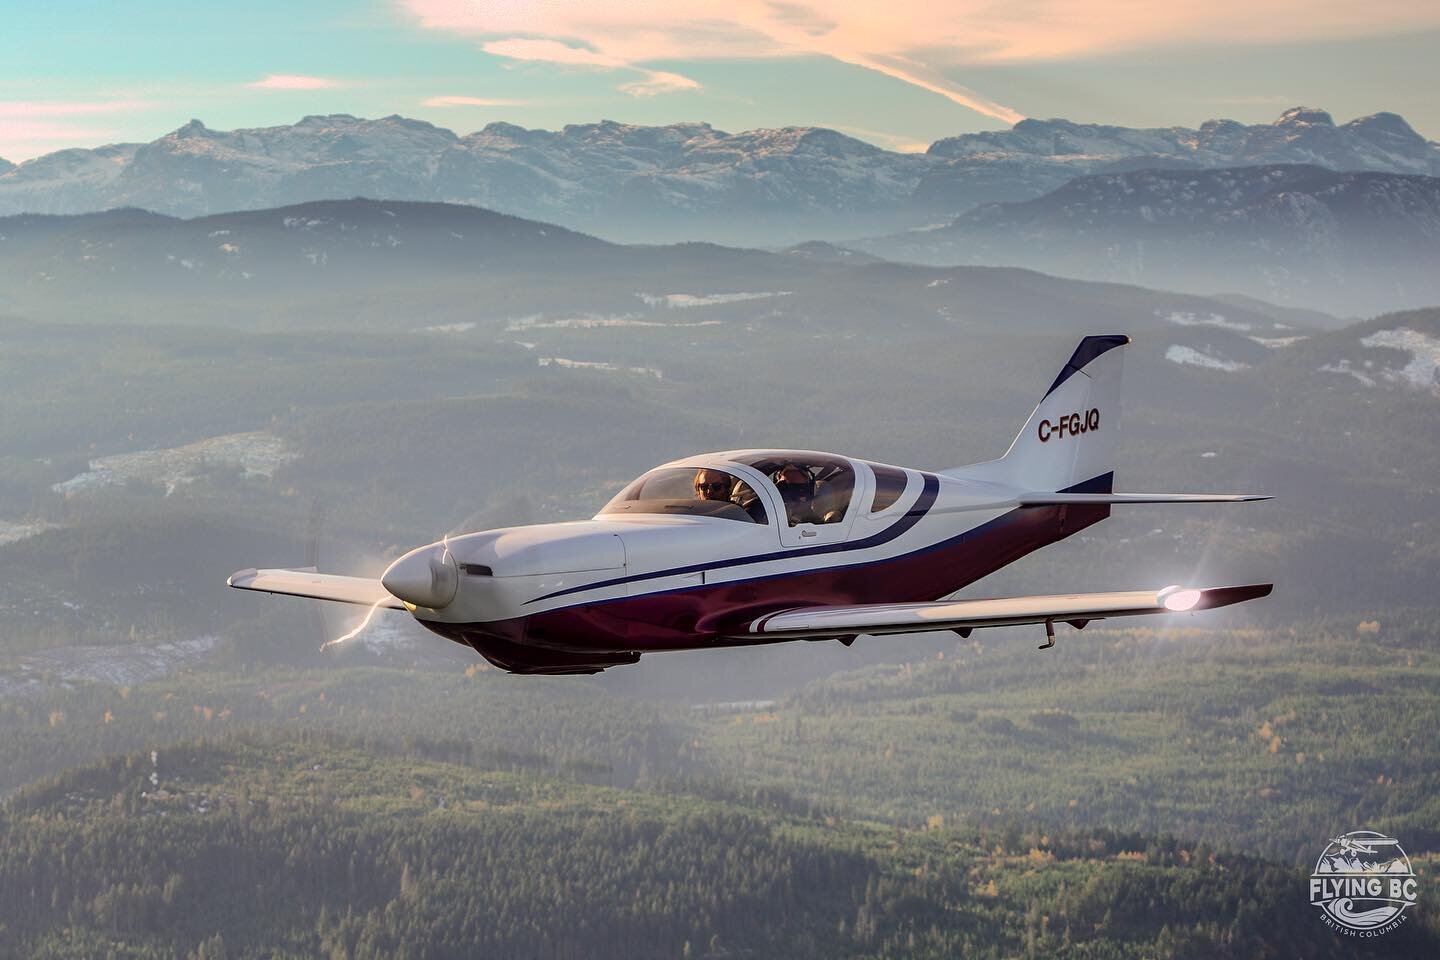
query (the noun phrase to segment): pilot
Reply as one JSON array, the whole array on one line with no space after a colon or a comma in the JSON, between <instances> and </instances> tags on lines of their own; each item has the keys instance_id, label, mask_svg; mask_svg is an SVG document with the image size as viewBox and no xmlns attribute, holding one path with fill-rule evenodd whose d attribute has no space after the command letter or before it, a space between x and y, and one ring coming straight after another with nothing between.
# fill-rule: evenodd
<instances>
[{"instance_id":1,"label":"pilot","mask_svg":"<svg viewBox=\"0 0 1440 960\"><path fill-rule=\"evenodd\" d=\"M718 471L703 468L697 471L694 480L694 487L696 498L700 500L715 501L729 501L731 496L732 480L728 474Z\"/></svg>"},{"instance_id":2,"label":"pilot","mask_svg":"<svg viewBox=\"0 0 1440 960\"><path fill-rule=\"evenodd\" d=\"M775 471L773 479L785 505L790 525L805 523L822 523L822 519L816 512L814 502L815 485L810 473L792 462Z\"/></svg>"}]
</instances>

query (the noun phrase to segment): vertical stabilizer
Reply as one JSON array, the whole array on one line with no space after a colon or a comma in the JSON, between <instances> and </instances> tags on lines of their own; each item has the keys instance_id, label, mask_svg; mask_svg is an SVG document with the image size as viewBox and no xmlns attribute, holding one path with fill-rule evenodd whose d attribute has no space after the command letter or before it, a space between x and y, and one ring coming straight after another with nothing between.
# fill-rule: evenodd
<instances>
[{"instance_id":1,"label":"vertical stabilizer","mask_svg":"<svg viewBox=\"0 0 1440 960\"><path fill-rule=\"evenodd\" d=\"M1119 427L1123 348L1130 340L1124 335L1086 336L1066 363L1003 458L990 465L989 475L1023 491L1061 491L1107 493L1112 490L1115 453Z\"/></svg>"}]
</instances>

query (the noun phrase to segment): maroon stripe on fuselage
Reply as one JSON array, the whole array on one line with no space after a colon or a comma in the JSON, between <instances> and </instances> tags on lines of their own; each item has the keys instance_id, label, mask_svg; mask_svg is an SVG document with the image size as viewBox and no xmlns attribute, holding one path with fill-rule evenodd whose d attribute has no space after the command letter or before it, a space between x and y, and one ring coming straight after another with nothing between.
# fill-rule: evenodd
<instances>
[{"instance_id":1,"label":"maroon stripe on fuselage","mask_svg":"<svg viewBox=\"0 0 1440 960\"><path fill-rule=\"evenodd\" d=\"M1068 506L1021 507L946 542L888 559L694 587L574 605L504 621L468 624L423 623L431 630L479 649L488 639L574 652L629 650L640 651L678 650L730 644L723 637L746 633L751 622L776 610L812 605L932 601L952 593L1039 548L1058 541L1109 516L1109 506Z\"/></svg>"}]
</instances>

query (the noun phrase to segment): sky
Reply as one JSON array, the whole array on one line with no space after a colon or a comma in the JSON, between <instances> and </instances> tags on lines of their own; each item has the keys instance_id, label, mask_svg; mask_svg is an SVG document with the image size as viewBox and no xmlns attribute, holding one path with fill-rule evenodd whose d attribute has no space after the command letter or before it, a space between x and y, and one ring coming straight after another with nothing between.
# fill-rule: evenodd
<instances>
[{"instance_id":1,"label":"sky","mask_svg":"<svg viewBox=\"0 0 1440 960\"><path fill-rule=\"evenodd\" d=\"M847 0L307 0L251 0L242 4L179 3L174 0L0 0L0 157L16 163L61 148L155 139L196 117L216 130L285 124L310 114L405 115L468 134L495 120L551 129L603 119L648 124L703 120L728 131L791 125L828 126L892 150L921 150L941 136L1007 127L1026 116L1136 126L1194 126L1216 116L1263 123L1298 104L1328 109L1338 122L1383 110L1400 113L1431 140L1440 133L1440 2L1409 0L1053 0L888 0L882 3Z\"/></svg>"}]
</instances>

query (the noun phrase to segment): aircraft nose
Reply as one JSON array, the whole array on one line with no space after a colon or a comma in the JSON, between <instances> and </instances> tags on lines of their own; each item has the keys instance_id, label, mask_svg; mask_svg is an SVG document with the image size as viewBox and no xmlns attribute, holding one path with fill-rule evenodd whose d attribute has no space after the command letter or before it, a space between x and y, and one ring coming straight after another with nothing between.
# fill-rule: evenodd
<instances>
[{"instance_id":1,"label":"aircraft nose","mask_svg":"<svg viewBox=\"0 0 1440 960\"><path fill-rule=\"evenodd\" d=\"M408 552L390 565L381 578L382 585L394 596L415 606L436 609L445 607L454 599L458 586L458 571L455 561L444 544L434 544Z\"/></svg>"}]
</instances>

